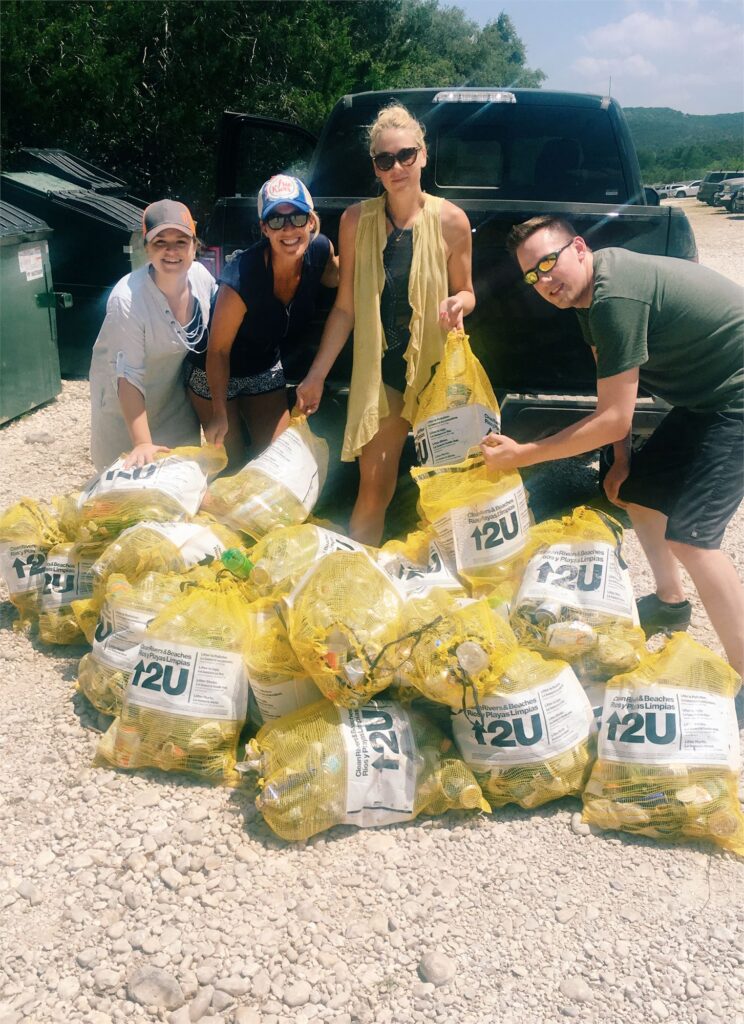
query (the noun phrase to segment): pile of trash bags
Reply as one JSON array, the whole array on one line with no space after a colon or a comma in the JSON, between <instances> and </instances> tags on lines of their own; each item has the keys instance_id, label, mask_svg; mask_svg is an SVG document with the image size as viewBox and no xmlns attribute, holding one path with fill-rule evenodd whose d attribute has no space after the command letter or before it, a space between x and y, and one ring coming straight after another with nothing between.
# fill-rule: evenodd
<instances>
[{"instance_id":1,"label":"pile of trash bags","mask_svg":"<svg viewBox=\"0 0 744 1024\"><path fill-rule=\"evenodd\" d=\"M413 428L422 465L411 471L419 489L420 522L415 532L372 549L312 517L328 469L328 446L313 435L305 417L293 413L289 429L235 476L213 479L227 464L222 448L176 449L131 472L120 459L76 494L60 496L47 506L26 498L0 515L0 566L21 629L36 629L47 644L91 644L79 663L78 688L112 722L98 744L97 762L132 772L145 767L187 773L225 785L257 787L256 803L269 827L284 840L302 840L340 824L377 827L452 810L491 812L510 803L529 810L570 795L584 799L584 819L598 827L669 839L705 838L744 856L744 819L736 796L740 759L734 700L741 680L721 659L684 634L675 634L657 653L649 653L638 619L618 522L600 511L581 506L563 518L534 524L519 472L489 473L476 446L487 431L499 429L500 413L492 390L463 333L452 331Z\"/></svg>"}]
</instances>

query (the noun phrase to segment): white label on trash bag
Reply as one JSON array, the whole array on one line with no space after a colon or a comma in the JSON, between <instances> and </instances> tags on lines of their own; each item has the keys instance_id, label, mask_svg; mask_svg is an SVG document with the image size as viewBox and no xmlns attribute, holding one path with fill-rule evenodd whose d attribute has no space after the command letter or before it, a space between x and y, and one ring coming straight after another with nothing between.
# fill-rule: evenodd
<instances>
[{"instance_id":1,"label":"white label on trash bag","mask_svg":"<svg viewBox=\"0 0 744 1024\"><path fill-rule=\"evenodd\" d=\"M659 765L683 764L700 765L723 765L736 772L740 767L740 751L733 699L697 690L690 690L662 684L648 683L641 692L633 688L607 688L605 697L598 746L598 757L606 761Z\"/></svg>"},{"instance_id":2,"label":"white label on trash bag","mask_svg":"<svg viewBox=\"0 0 744 1024\"><path fill-rule=\"evenodd\" d=\"M36 545L10 542L2 542L0 546L0 572L11 596L24 593L34 592L43 588L45 580L44 576L46 561L46 553L40 550Z\"/></svg>"},{"instance_id":3,"label":"white label on trash bag","mask_svg":"<svg viewBox=\"0 0 744 1024\"><path fill-rule=\"evenodd\" d=\"M500 434L500 419L498 413L478 403L454 408L427 418L417 425L414 431L414 437L417 460L420 465L430 465L437 466L456 463L464 460L470 448L478 445L484 436L490 431Z\"/></svg>"},{"instance_id":4,"label":"white label on trash bag","mask_svg":"<svg viewBox=\"0 0 744 1024\"><path fill-rule=\"evenodd\" d=\"M509 560L521 551L526 544L529 525L529 515L526 495L522 484L486 502L454 510L451 515L456 562L458 572L479 569Z\"/></svg>"},{"instance_id":5,"label":"white label on trash bag","mask_svg":"<svg viewBox=\"0 0 744 1024\"><path fill-rule=\"evenodd\" d=\"M386 700L373 700L360 709L338 708L346 754L347 778L346 811L343 823L366 827L382 826L414 817L414 804L416 785L416 747L409 718L400 706Z\"/></svg>"},{"instance_id":6,"label":"white label on trash bag","mask_svg":"<svg viewBox=\"0 0 744 1024\"><path fill-rule=\"evenodd\" d=\"M274 675L272 685L260 681L249 671L248 678L251 692L260 715L260 724L280 718L298 709L320 700L323 696L313 681L308 678L291 676L283 679Z\"/></svg>"},{"instance_id":7,"label":"white label on trash bag","mask_svg":"<svg viewBox=\"0 0 744 1024\"><path fill-rule=\"evenodd\" d=\"M18 259L20 271L24 274L27 282L43 278L43 269L42 250L40 246L35 246L21 249L18 253Z\"/></svg>"},{"instance_id":8,"label":"white label on trash bag","mask_svg":"<svg viewBox=\"0 0 744 1024\"><path fill-rule=\"evenodd\" d=\"M191 646L153 638L141 641L126 692L126 700L131 704L183 717L233 721L243 721L247 716L248 688L241 653Z\"/></svg>"},{"instance_id":9,"label":"white label on trash bag","mask_svg":"<svg viewBox=\"0 0 744 1024\"><path fill-rule=\"evenodd\" d=\"M128 469L123 468L124 456L120 457L89 484L80 495L79 506L103 494L145 491L158 491L176 501L188 515L195 515L207 490L207 478L197 462L174 454L157 461Z\"/></svg>"},{"instance_id":10,"label":"white label on trash bag","mask_svg":"<svg viewBox=\"0 0 744 1024\"><path fill-rule=\"evenodd\" d=\"M472 767L483 769L508 765L531 764L546 761L587 740L594 726L592 708L574 672L566 665L551 682L507 696L491 695L480 699L481 715L476 708L451 713L455 741L465 762Z\"/></svg>"},{"instance_id":11,"label":"white label on trash bag","mask_svg":"<svg viewBox=\"0 0 744 1024\"><path fill-rule=\"evenodd\" d=\"M50 553L47 558L44 575L44 583L41 595L41 607L44 611L70 605L73 601L89 597L93 591L93 576L91 569L93 563L90 559L73 561L67 556L55 556Z\"/></svg>"},{"instance_id":12,"label":"white label on trash bag","mask_svg":"<svg viewBox=\"0 0 744 1024\"><path fill-rule=\"evenodd\" d=\"M363 545L347 537L341 535L322 527L314 526L318 540L318 550L314 560L319 560L327 555L336 551L348 551L363 552L366 550Z\"/></svg>"},{"instance_id":13,"label":"white label on trash bag","mask_svg":"<svg viewBox=\"0 0 744 1024\"><path fill-rule=\"evenodd\" d=\"M577 542L553 545L538 552L527 565L516 601L517 609L525 604L538 605L547 602L554 602L570 608L595 612L632 621L635 604L629 574L621 568L614 545L602 542Z\"/></svg>"},{"instance_id":14,"label":"white label on trash bag","mask_svg":"<svg viewBox=\"0 0 744 1024\"><path fill-rule=\"evenodd\" d=\"M134 666L138 647L142 640L142 636L148 624L159 613L154 609L139 609L118 607L113 603L106 601L102 607L92 643L92 654L97 662L107 668L120 671L131 671Z\"/></svg>"},{"instance_id":15,"label":"white label on trash bag","mask_svg":"<svg viewBox=\"0 0 744 1024\"><path fill-rule=\"evenodd\" d=\"M139 527L145 526L150 530L164 537L177 547L187 568L205 561L210 562L220 557L225 550L225 546L209 527L203 526L197 523L156 523L149 522L140 524ZM137 525L131 529L138 529Z\"/></svg>"},{"instance_id":16,"label":"white label on trash bag","mask_svg":"<svg viewBox=\"0 0 744 1024\"><path fill-rule=\"evenodd\" d=\"M251 469L259 470L276 482L287 488L300 502L307 511L311 511L317 500L320 486L319 469L315 456L302 435L295 429L291 427L286 430L258 457L248 464Z\"/></svg>"},{"instance_id":17,"label":"white label on trash bag","mask_svg":"<svg viewBox=\"0 0 744 1024\"><path fill-rule=\"evenodd\" d=\"M463 591L461 581L449 570L442 550L437 543L432 541L429 546L429 555L427 567L423 567L403 558L397 558L385 567L406 598L425 596L435 586L443 589Z\"/></svg>"}]
</instances>

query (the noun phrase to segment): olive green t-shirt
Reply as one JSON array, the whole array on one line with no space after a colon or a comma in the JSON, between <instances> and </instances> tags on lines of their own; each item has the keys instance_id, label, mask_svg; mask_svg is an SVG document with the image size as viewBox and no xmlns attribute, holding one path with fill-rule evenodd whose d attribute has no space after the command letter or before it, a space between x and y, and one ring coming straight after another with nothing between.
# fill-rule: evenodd
<instances>
[{"instance_id":1,"label":"olive green t-shirt","mask_svg":"<svg viewBox=\"0 0 744 1024\"><path fill-rule=\"evenodd\" d=\"M644 255L616 247L594 251L594 289L590 307L576 310L585 341L597 349L597 375L601 380L638 366L641 386L673 405L701 411L744 411L744 291L730 280L698 264L676 258Z\"/></svg>"}]
</instances>

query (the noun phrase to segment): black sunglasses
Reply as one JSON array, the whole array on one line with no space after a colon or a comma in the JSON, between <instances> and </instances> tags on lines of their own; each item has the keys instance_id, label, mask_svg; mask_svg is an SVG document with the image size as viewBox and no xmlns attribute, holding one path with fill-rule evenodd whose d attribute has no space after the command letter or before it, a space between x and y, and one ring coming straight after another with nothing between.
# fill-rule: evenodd
<instances>
[{"instance_id":1,"label":"black sunglasses","mask_svg":"<svg viewBox=\"0 0 744 1024\"><path fill-rule=\"evenodd\" d=\"M555 266L561 253L573 243L574 239L571 239L563 246L558 250L542 257L535 267L523 273L523 280L525 284L533 286L538 282L539 277L550 272Z\"/></svg>"},{"instance_id":2,"label":"black sunglasses","mask_svg":"<svg viewBox=\"0 0 744 1024\"><path fill-rule=\"evenodd\" d=\"M308 223L310 215L307 213L298 212L289 214L273 214L264 221L271 230L277 231L289 224L297 229L303 227Z\"/></svg>"},{"instance_id":3,"label":"black sunglasses","mask_svg":"<svg viewBox=\"0 0 744 1024\"><path fill-rule=\"evenodd\" d=\"M386 172L392 169L396 162L403 167L409 166L413 164L421 147L408 147L400 149L397 153L383 152L374 155L372 159L375 165L381 171Z\"/></svg>"}]
</instances>

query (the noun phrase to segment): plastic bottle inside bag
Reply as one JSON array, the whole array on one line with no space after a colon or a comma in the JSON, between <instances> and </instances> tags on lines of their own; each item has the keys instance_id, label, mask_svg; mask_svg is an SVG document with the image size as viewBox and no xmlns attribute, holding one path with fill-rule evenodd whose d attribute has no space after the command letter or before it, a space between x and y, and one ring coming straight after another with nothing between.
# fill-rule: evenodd
<instances>
[{"instance_id":1,"label":"plastic bottle inside bag","mask_svg":"<svg viewBox=\"0 0 744 1024\"><path fill-rule=\"evenodd\" d=\"M471 397L471 388L467 379L467 365L466 356L463 345L464 335L460 333L449 337L445 350L446 382L446 399L448 408L454 408L466 405Z\"/></svg>"}]
</instances>

